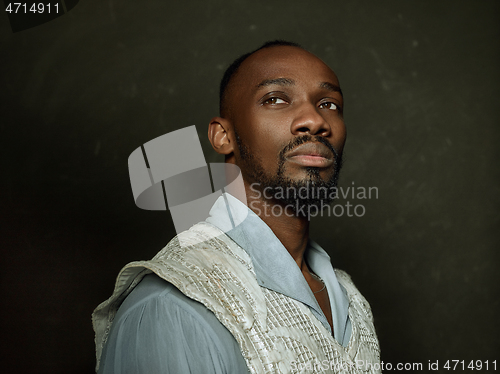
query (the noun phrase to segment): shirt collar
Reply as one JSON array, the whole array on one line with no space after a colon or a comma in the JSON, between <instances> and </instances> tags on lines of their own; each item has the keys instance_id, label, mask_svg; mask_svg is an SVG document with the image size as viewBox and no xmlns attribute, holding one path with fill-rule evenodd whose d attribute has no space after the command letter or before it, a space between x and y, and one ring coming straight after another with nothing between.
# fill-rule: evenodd
<instances>
[{"instance_id":1,"label":"shirt collar","mask_svg":"<svg viewBox=\"0 0 500 374\"><path fill-rule=\"evenodd\" d=\"M312 292L295 261L266 223L243 203L228 193L224 193L214 204L206 221L222 230L233 240L248 253L252 261L259 285L283 294L309 306L318 319L329 329L328 323ZM347 345L345 335L348 322L348 310L349 302L345 291L338 282L332 267L329 256L315 241L309 240L306 252L306 261L310 267L326 284L331 304L335 339L345 346Z\"/></svg>"}]
</instances>

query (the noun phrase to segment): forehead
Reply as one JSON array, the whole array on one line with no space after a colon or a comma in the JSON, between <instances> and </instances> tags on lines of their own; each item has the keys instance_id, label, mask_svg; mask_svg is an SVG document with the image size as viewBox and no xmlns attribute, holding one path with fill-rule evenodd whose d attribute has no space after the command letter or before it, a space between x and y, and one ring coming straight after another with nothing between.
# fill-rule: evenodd
<instances>
[{"instance_id":1,"label":"forehead","mask_svg":"<svg viewBox=\"0 0 500 374\"><path fill-rule=\"evenodd\" d=\"M299 82L301 81L313 84L324 82L328 82L337 85L339 85L337 76L324 62L314 55L298 47L284 46L276 46L263 49L256 52L244 61L241 65L235 77L235 87L246 90L257 87L264 80L278 78L289 78Z\"/></svg>"}]
</instances>

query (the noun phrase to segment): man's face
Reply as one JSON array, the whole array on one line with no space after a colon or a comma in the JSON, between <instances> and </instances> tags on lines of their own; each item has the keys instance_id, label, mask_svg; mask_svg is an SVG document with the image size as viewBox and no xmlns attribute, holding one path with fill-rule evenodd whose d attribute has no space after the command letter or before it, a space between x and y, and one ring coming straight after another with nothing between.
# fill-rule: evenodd
<instances>
[{"instance_id":1,"label":"man's face","mask_svg":"<svg viewBox=\"0 0 500 374\"><path fill-rule=\"evenodd\" d=\"M346 132L342 114L343 101L337 77L330 68L315 56L299 48L284 46L265 48L255 53L243 62L231 83L229 98L230 114L234 129L238 149L235 153L235 162L242 171L244 179L247 184L257 183L261 189L266 187L279 188L308 186L331 187L335 185L340 166L342 150L345 142Z\"/></svg>"}]
</instances>

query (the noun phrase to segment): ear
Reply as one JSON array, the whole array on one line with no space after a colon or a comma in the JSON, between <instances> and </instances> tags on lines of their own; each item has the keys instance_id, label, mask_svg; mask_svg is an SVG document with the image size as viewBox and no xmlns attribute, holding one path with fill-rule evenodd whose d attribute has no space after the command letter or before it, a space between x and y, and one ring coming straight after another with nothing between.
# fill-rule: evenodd
<instances>
[{"instance_id":1,"label":"ear","mask_svg":"<svg viewBox=\"0 0 500 374\"><path fill-rule=\"evenodd\" d=\"M231 130L231 123L227 119L220 117L214 117L209 124L208 131L208 137L211 144L214 149L217 153L222 154L227 156L234 152L233 143L230 138L229 133Z\"/></svg>"}]
</instances>

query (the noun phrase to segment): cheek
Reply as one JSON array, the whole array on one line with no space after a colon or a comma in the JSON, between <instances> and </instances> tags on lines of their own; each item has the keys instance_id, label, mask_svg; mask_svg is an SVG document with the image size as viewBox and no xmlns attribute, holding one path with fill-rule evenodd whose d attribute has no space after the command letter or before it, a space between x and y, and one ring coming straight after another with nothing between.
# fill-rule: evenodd
<instances>
[{"instance_id":1,"label":"cheek","mask_svg":"<svg viewBox=\"0 0 500 374\"><path fill-rule=\"evenodd\" d=\"M333 126L332 127L333 141L333 145L336 150L340 152L341 152L344 147L345 141L346 141L347 131L346 127L343 120L338 122Z\"/></svg>"},{"instance_id":2,"label":"cheek","mask_svg":"<svg viewBox=\"0 0 500 374\"><path fill-rule=\"evenodd\" d=\"M293 140L293 136L290 131L288 126L280 126L280 124L276 122L271 122L263 133L263 136L261 141L263 150L265 153L265 155L261 155L268 160L263 160L269 164L276 165L279 161L279 156L281 151Z\"/></svg>"},{"instance_id":3,"label":"cheek","mask_svg":"<svg viewBox=\"0 0 500 374\"><path fill-rule=\"evenodd\" d=\"M266 153L258 155L264 158L275 156L276 158L281 148L285 146L290 139L290 131L289 120L288 120L282 116L272 115L274 113L262 113L262 111L256 111L249 116L247 122L247 128L248 130L245 134L254 147L254 149L260 153Z\"/></svg>"}]
</instances>

